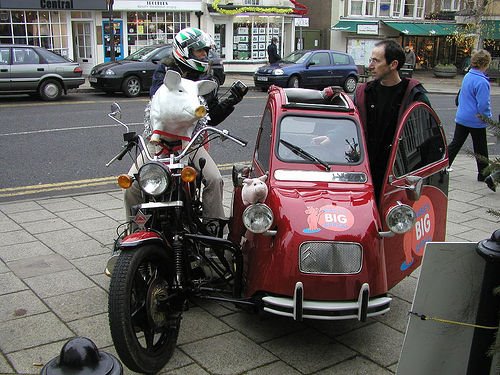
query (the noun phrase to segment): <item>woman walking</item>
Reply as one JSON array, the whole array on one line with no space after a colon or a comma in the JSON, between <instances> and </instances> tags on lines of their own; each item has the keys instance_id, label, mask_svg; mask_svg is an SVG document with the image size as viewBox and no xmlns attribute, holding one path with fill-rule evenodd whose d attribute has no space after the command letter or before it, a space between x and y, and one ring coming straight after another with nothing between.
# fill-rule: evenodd
<instances>
[{"instance_id":1,"label":"woman walking","mask_svg":"<svg viewBox=\"0 0 500 375\"><path fill-rule=\"evenodd\" d=\"M456 126L453 139L448 148L449 156L449 164L451 166L456 156L463 145L469 134L471 134L473 143L473 149L476 156L477 170L477 180L481 182L486 181L482 171L489 165L486 132L487 124L478 116L481 115L490 118L492 117L490 97L490 83L488 77L484 74L491 62L491 57L490 53L484 50L479 50L472 55L470 69L463 79L462 86L458 98L458 106L455 120Z\"/></svg>"}]
</instances>

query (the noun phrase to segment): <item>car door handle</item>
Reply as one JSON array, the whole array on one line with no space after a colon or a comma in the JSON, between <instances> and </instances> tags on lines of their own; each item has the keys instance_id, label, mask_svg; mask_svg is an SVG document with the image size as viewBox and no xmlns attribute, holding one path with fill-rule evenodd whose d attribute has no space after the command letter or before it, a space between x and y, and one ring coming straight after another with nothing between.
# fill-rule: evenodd
<instances>
[{"instance_id":1,"label":"car door handle","mask_svg":"<svg viewBox=\"0 0 500 375\"><path fill-rule=\"evenodd\" d=\"M37 68L37 71L44 71L44 68Z\"/></svg>"},{"instance_id":2,"label":"car door handle","mask_svg":"<svg viewBox=\"0 0 500 375\"><path fill-rule=\"evenodd\" d=\"M0 69L0 72L8 72L8 69Z\"/></svg>"}]
</instances>

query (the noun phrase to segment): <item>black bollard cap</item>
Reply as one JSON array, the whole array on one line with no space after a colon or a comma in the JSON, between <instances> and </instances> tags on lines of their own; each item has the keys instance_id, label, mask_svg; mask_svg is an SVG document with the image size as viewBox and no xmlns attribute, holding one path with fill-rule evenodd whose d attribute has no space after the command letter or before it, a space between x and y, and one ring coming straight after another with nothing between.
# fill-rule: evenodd
<instances>
[{"instance_id":1,"label":"black bollard cap","mask_svg":"<svg viewBox=\"0 0 500 375\"><path fill-rule=\"evenodd\" d=\"M477 246L476 251L488 262L500 262L500 229L493 232L490 239L486 239L479 242Z\"/></svg>"},{"instance_id":2,"label":"black bollard cap","mask_svg":"<svg viewBox=\"0 0 500 375\"><path fill-rule=\"evenodd\" d=\"M115 357L108 353L99 351L93 341L85 337L76 337L66 342L62 348L59 356L49 361L42 369L40 373L42 375L121 375L123 371L122 365Z\"/></svg>"}]
</instances>

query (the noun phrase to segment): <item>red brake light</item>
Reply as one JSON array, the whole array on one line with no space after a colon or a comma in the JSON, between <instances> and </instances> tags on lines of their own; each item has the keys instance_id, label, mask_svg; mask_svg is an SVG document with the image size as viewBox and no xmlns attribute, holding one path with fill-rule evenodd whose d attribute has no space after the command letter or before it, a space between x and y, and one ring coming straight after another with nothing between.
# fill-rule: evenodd
<instances>
[{"instance_id":1,"label":"red brake light","mask_svg":"<svg viewBox=\"0 0 500 375\"><path fill-rule=\"evenodd\" d=\"M79 73L81 74L83 73L83 69L82 71L81 67L77 66L79 67L75 67L73 72L75 73Z\"/></svg>"}]
</instances>

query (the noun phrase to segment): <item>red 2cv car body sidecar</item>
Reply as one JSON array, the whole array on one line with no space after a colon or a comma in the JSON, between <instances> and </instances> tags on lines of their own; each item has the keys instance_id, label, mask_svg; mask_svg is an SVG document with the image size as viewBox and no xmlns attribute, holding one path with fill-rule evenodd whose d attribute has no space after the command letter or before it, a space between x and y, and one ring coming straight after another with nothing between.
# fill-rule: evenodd
<instances>
[{"instance_id":1,"label":"red 2cv car body sidecar","mask_svg":"<svg viewBox=\"0 0 500 375\"><path fill-rule=\"evenodd\" d=\"M329 100L324 100L321 91L302 89L284 89L273 86L269 90L268 100L262 117L249 176L257 177L267 174L268 195L263 204L272 214L272 223L264 233L255 233L250 230L242 231L243 273L243 295L257 302L265 311L297 319L363 319L388 312L391 300L388 291L420 265L426 241L444 241L447 210L448 183L446 138L435 111L423 103L414 103L406 110L397 128L379 199L375 195L371 176L364 131L357 110L348 96L342 93ZM233 203L232 221L245 216L246 207L242 202L240 189L236 188ZM237 186L238 172L233 169L233 181Z\"/></svg>"}]
</instances>

